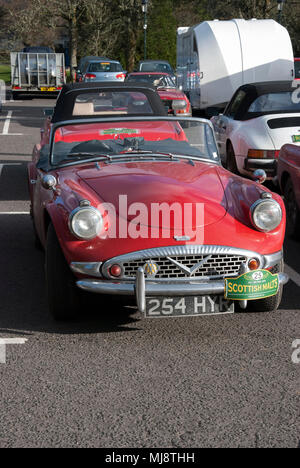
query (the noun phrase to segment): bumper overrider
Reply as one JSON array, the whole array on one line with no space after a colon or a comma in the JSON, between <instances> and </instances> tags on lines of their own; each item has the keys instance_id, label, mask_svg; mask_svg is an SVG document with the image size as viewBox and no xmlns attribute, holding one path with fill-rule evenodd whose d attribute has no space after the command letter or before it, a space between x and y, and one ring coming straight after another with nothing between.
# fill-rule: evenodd
<instances>
[{"instance_id":1,"label":"bumper overrider","mask_svg":"<svg viewBox=\"0 0 300 468\"><path fill-rule=\"evenodd\" d=\"M253 257L259 261L259 269L271 269L280 263L283 257L282 251L267 255L262 255L251 251L220 246L175 246L154 249L150 249L116 257L104 262L87 263L83 262L73 262L69 265L74 273L83 277L76 281L77 286L84 291L107 295L114 295L135 296L137 305L140 312L145 313L146 297L157 296L171 297L176 296L212 296L225 295L225 278L235 278L249 270L248 263ZM165 274L160 276L156 271L149 274L149 260L152 264L157 262L161 269L169 262L171 266L167 266L167 271L172 271L172 278ZM109 272L111 267L116 264L121 266L122 278L112 278ZM278 277L280 286L286 284L289 278L284 272L279 272ZM230 273L224 272L220 274L220 269L225 268L227 259ZM136 269L127 274L126 268L132 264ZM185 266L186 261L191 263L190 257L195 265L191 267ZM174 273L178 267L178 278Z\"/></svg>"},{"instance_id":2,"label":"bumper overrider","mask_svg":"<svg viewBox=\"0 0 300 468\"><path fill-rule=\"evenodd\" d=\"M277 170L277 160L275 159L246 159L244 164L244 168L245 170L253 172L257 169L262 169L266 171L268 175L275 175Z\"/></svg>"}]
</instances>

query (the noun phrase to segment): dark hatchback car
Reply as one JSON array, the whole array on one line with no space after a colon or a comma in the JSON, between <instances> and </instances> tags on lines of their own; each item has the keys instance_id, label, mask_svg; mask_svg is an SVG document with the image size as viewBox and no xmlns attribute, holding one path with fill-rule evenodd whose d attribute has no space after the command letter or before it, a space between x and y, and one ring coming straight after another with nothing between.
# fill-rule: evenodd
<instances>
[{"instance_id":1,"label":"dark hatchback car","mask_svg":"<svg viewBox=\"0 0 300 468\"><path fill-rule=\"evenodd\" d=\"M148 59L150 60L142 60L139 62L137 67L135 71L140 72L156 72L167 73L171 76L174 81L176 81L176 77L174 69L172 67L168 61L162 60L152 60Z\"/></svg>"}]
</instances>

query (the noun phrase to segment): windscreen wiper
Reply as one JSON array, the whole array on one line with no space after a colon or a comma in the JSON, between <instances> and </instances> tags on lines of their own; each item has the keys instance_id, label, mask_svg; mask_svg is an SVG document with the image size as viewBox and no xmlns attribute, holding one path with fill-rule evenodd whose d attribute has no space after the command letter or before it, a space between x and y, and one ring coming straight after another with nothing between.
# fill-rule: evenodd
<instances>
[{"instance_id":1,"label":"windscreen wiper","mask_svg":"<svg viewBox=\"0 0 300 468\"><path fill-rule=\"evenodd\" d=\"M86 162L91 162L103 159L111 160L111 156L107 154L89 153L82 152L78 153L70 153L67 157L62 160L58 162L58 165L61 165L74 162L81 162L82 160L86 160Z\"/></svg>"},{"instance_id":2,"label":"windscreen wiper","mask_svg":"<svg viewBox=\"0 0 300 468\"><path fill-rule=\"evenodd\" d=\"M66 159L81 158L83 158L88 157L86 158L94 157L105 158L110 159L110 155L106 154L96 153L83 152L79 152L75 153L69 153Z\"/></svg>"},{"instance_id":3,"label":"windscreen wiper","mask_svg":"<svg viewBox=\"0 0 300 468\"><path fill-rule=\"evenodd\" d=\"M168 157L172 160L176 155L166 152L162 152L147 150L134 149L134 150L129 149L121 152L117 154L112 154L110 158L112 161L112 159L124 157L123 155L126 155L126 157L131 156L135 157L137 155L147 155L155 157L155 156L159 156Z\"/></svg>"}]
</instances>

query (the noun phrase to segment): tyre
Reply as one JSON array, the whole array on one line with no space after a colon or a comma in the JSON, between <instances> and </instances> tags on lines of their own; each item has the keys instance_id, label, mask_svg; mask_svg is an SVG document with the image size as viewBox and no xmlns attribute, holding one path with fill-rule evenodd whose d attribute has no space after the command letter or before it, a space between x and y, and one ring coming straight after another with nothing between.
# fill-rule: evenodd
<instances>
[{"instance_id":1,"label":"tyre","mask_svg":"<svg viewBox=\"0 0 300 468\"><path fill-rule=\"evenodd\" d=\"M288 236L294 237L300 239L300 211L296 200L295 193L293 185L292 180L289 178L285 186L284 191L284 197L285 205L286 209L287 221L286 231Z\"/></svg>"},{"instance_id":2,"label":"tyre","mask_svg":"<svg viewBox=\"0 0 300 468\"><path fill-rule=\"evenodd\" d=\"M69 320L75 317L79 310L80 302L80 291L76 288L75 279L66 261L57 238L56 233L52 224L50 224L48 230L47 236L45 268L46 272L46 284L49 310L52 316L56 320Z\"/></svg>"},{"instance_id":3,"label":"tyre","mask_svg":"<svg viewBox=\"0 0 300 468\"><path fill-rule=\"evenodd\" d=\"M247 311L256 312L271 312L277 310L281 302L283 290L283 286L279 286L279 289L277 294L273 296L262 299L249 301L248 300ZM283 259L279 264L275 265L270 271L272 274L283 272L284 266Z\"/></svg>"},{"instance_id":4,"label":"tyre","mask_svg":"<svg viewBox=\"0 0 300 468\"><path fill-rule=\"evenodd\" d=\"M19 99L20 95L18 92L12 92L12 97L14 101L17 101Z\"/></svg>"},{"instance_id":5,"label":"tyre","mask_svg":"<svg viewBox=\"0 0 300 468\"><path fill-rule=\"evenodd\" d=\"M238 174L238 170L236 162L236 159L233 147L231 143L229 142L227 146L226 157L226 169L235 174Z\"/></svg>"},{"instance_id":6,"label":"tyre","mask_svg":"<svg viewBox=\"0 0 300 468\"><path fill-rule=\"evenodd\" d=\"M41 251L44 250L44 249L37 233L36 226L35 228L35 224L32 207L31 205L30 210L30 215L32 220L32 224L34 235L34 245L36 248L36 249Z\"/></svg>"},{"instance_id":7,"label":"tyre","mask_svg":"<svg viewBox=\"0 0 300 468\"><path fill-rule=\"evenodd\" d=\"M33 223L34 239L34 245L36 249L40 251L44 251L44 248L39 238L35 227L34 221L33 219Z\"/></svg>"}]
</instances>

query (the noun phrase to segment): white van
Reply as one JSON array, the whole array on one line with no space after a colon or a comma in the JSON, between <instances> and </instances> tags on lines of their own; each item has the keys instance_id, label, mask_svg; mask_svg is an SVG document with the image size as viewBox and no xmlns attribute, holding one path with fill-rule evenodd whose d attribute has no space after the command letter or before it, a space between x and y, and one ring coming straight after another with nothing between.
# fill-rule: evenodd
<instances>
[{"instance_id":1,"label":"white van","mask_svg":"<svg viewBox=\"0 0 300 468\"><path fill-rule=\"evenodd\" d=\"M274 20L254 20L235 19L227 21L207 21L193 27L177 28L177 84L188 96L194 109L206 109L210 107L224 108L238 88L244 84L271 81L289 81L294 79L294 59L292 46L288 31Z\"/></svg>"}]
</instances>

